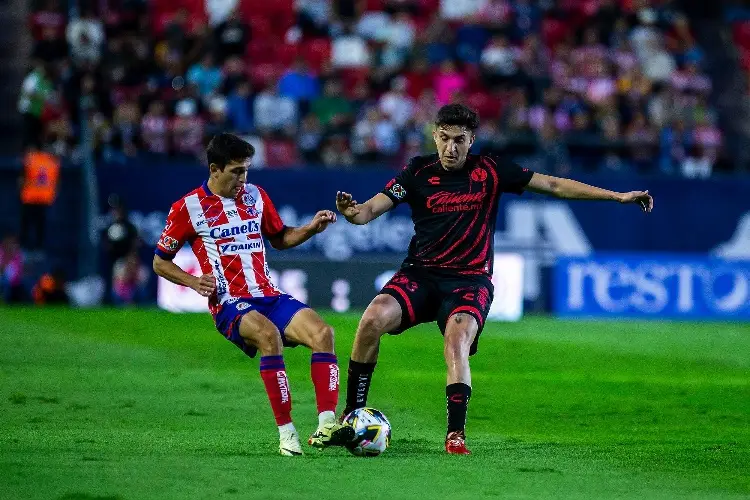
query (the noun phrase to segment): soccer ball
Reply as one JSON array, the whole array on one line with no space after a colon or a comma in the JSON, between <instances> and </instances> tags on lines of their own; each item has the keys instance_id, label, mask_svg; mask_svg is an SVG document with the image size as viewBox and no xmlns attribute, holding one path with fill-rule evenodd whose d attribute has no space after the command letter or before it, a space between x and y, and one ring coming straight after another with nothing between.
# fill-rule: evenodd
<instances>
[{"instance_id":1,"label":"soccer ball","mask_svg":"<svg viewBox=\"0 0 750 500\"><path fill-rule=\"evenodd\" d=\"M348 446L349 451L356 456L377 456L384 452L389 446L391 438L391 426L385 415L381 412L372 408L360 408L353 411L346 416L343 423L354 429L355 436L352 445Z\"/></svg>"}]
</instances>

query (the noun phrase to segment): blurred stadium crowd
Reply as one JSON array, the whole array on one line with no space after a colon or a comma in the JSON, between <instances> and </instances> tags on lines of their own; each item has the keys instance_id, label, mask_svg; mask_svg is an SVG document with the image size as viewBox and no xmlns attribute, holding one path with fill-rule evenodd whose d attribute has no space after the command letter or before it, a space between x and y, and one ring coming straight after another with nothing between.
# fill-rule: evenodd
<instances>
[{"instance_id":1,"label":"blurred stadium crowd","mask_svg":"<svg viewBox=\"0 0 750 500\"><path fill-rule=\"evenodd\" d=\"M396 167L413 154L431 150L429 122L439 105L462 101L478 111L482 119L476 147L504 149L531 162L533 167L561 175L576 171L662 173L705 178L723 160L722 137L710 100L711 82L704 71L705 55L696 42L687 19L669 0L256 0L103 0L83 5L74 16L57 0L40 3L29 20L34 39L33 66L22 87L18 110L24 114L26 143L48 144L58 156L75 157L82 138L82 117L91 127L95 150L106 161L126 162L141 155L169 155L200 159L206 138L226 129L247 136L258 149L257 165L273 168L311 164L340 167L374 164Z\"/></svg>"}]
</instances>

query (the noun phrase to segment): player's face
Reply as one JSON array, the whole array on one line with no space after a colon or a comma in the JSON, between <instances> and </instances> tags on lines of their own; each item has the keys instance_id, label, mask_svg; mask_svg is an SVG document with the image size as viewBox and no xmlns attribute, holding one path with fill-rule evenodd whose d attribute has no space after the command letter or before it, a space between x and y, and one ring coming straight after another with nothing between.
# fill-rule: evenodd
<instances>
[{"instance_id":1,"label":"player's face","mask_svg":"<svg viewBox=\"0 0 750 500\"><path fill-rule=\"evenodd\" d=\"M474 140L474 134L469 130L464 127L452 125L454 126L440 126L434 130L433 135L442 166L447 170L456 170L462 168L466 160L470 148Z\"/></svg>"},{"instance_id":2,"label":"player's face","mask_svg":"<svg viewBox=\"0 0 750 500\"><path fill-rule=\"evenodd\" d=\"M246 181L249 164L249 160L243 161L232 161L227 164L223 170L214 164L211 165L211 175L214 179L215 185L219 187L219 194L226 197L235 197L239 193Z\"/></svg>"}]
</instances>

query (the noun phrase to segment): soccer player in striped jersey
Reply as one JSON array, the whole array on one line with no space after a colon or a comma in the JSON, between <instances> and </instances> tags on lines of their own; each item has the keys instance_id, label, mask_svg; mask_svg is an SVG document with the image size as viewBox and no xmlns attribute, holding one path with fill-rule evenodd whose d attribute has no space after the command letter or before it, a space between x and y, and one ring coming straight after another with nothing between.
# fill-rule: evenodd
<instances>
[{"instance_id":1,"label":"soccer player in striped jersey","mask_svg":"<svg viewBox=\"0 0 750 500\"><path fill-rule=\"evenodd\" d=\"M319 426L307 442L320 449L330 439L331 433L341 427L335 417L339 388L339 373L334 348L334 331L315 312L306 305L279 290L271 280L266 259L264 236L275 249L288 249L301 244L337 220L332 211L319 211L308 225L300 227L285 226L268 195L261 187L247 182L248 168L255 151L252 145L233 135L224 133L213 137L207 148L209 179L172 205L165 227L155 250L153 265L155 273L174 283L189 287L206 297L218 331L250 357L255 357L260 350L260 372L280 433L280 454L287 456L302 455L302 449L291 416L292 400L282 352L284 346L304 345L312 349L311 372L319 415ZM198 278L187 273L171 261L185 242L189 244L199 261L203 274Z\"/></svg>"},{"instance_id":2,"label":"soccer player in striped jersey","mask_svg":"<svg viewBox=\"0 0 750 500\"><path fill-rule=\"evenodd\" d=\"M493 155L469 155L479 121L476 113L461 104L451 104L439 109L433 135L438 154L416 157L379 193L363 204L358 204L349 193L337 192L337 209L351 223L360 225L368 223L400 203L407 203L411 209L415 232L403 265L369 305L359 323L349 365L345 414L366 405L371 378L377 361L381 336L386 333L397 335L417 324L436 321L444 337L444 356L447 367L446 397L448 423L444 450L450 454L470 454L465 444L465 428L467 409L472 390L469 357L477 352L478 341L492 301L494 289L492 282L493 244L499 199L502 193L522 194L526 190L566 199L605 200L637 204L646 212L652 211L653 201L647 191L620 193L594 187L576 181L535 173ZM328 442L338 444L338 436Z\"/></svg>"}]
</instances>

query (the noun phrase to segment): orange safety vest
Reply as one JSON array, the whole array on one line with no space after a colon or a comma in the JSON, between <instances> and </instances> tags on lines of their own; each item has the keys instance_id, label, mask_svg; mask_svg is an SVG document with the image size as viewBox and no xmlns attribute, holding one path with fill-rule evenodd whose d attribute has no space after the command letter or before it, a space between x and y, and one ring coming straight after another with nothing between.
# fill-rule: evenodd
<instances>
[{"instance_id":1,"label":"orange safety vest","mask_svg":"<svg viewBox=\"0 0 750 500\"><path fill-rule=\"evenodd\" d=\"M24 169L24 181L21 193L21 200L23 204L52 205L56 196L59 176L60 162L54 155L44 152L31 152L26 155Z\"/></svg>"}]
</instances>

